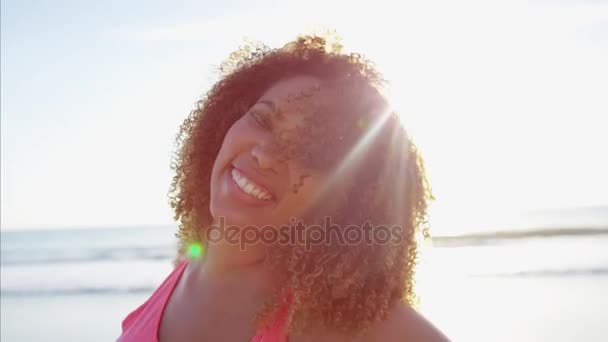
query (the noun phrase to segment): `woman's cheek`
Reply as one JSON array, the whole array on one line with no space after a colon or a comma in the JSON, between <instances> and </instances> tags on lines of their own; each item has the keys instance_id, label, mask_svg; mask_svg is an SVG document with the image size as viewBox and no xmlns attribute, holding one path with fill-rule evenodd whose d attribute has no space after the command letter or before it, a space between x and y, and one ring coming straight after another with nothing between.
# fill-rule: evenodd
<instances>
[{"instance_id":1,"label":"woman's cheek","mask_svg":"<svg viewBox=\"0 0 608 342\"><path fill-rule=\"evenodd\" d=\"M221 157L230 159L235 157L234 156L237 152L239 150L239 146L243 144L241 142L243 139L242 134L239 129L239 127L234 124L227 133L222 144L220 154Z\"/></svg>"},{"instance_id":2,"label":"woman's cheek","mask_svg":"<svg viewBox=\"0 0 608 342\"><path fill-rule=\"evenodd\" d=\"M246 144L246 140L250 140L251 131L247 129L247 125L243 124L243 119L236 121L227 133L224 143L227 143L232 146L237 146Z\"/></svg>"}]
</instances>

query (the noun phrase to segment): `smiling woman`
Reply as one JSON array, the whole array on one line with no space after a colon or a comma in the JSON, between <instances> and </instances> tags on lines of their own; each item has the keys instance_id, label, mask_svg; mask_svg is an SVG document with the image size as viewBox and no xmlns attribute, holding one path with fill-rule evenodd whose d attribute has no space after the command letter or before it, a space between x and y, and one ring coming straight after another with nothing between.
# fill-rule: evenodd
<instances>
[{"instance_id":1,"label":"smiling woman","mask_svg":"<svg viewBox=\"0 0 608 342\"><path fill-rule=\"evenodd\" d=\"M124 319L121 341L287 341L435 341L445 341L445 337L411 308L415 300L413 278L417 255L416 234L425 220L427 201L431 198L421 158L382 91L384 80L369 61L357 54L345 54L333 36L305 36L276 50L260 46L246 46L234 53L222 67L223 76L200 102L182 126L178 136L179 150L174 165L175 174L170 195L180 228L177 234L180 243L174 271L147 301ZM203 246L203 253L191 254L192 246Z\"/></svg>"}]
</instances>

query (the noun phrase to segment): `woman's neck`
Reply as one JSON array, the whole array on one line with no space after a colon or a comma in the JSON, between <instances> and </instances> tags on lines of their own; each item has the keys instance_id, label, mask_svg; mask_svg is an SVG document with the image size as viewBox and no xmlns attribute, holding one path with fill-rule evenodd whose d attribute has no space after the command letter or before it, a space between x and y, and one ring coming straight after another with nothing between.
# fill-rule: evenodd
<instances>
[{"instance_id":1,"label":"woman's neck","mask_svg":"<svg viewBox=\"0 0 608 342\"><path fill-rule=\"evenodd\" d=\"M243 294L247 293L254 297L265 298L272 293L274 284L272 273L265 267L263 252L251 250L241 251L238 246L213 244L207 247L204 256L190 262L194 263L192 273L194 283L199 285L204 284L204 286L196 286L200 288L205 288L214 292L216 296L220 296L220 292L234 295L235 291Z\"/></svg>"},{"instance_id":2,"label":"woman's neck","mask_svg":"<svg viewBox=\"0 0 608 342\"><path fill-rule=\"evenodd\" d=\"M262 246L253 245L247 246L244 250L237 244L230 244L221 240L220 242L208 243L205 249L204 255L200 260L200 269L210 276L219 276L242 273L244 271L250 271L263 268L264 264L265 252Z\"/></svg>"}]
</instances>

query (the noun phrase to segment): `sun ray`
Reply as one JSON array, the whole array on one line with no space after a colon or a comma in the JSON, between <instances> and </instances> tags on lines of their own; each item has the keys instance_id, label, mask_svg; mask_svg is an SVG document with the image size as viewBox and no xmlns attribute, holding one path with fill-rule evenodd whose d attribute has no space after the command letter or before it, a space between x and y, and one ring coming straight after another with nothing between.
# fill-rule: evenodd
<instances>
[{"instance_id":1,"label":"sun ray","mask_svg":"<svg viewBox=\"0 0 608 342\"><path fill-rule=\"evenodd\" d=\"M391 112L390 107L388 107L371 122L371 127L369 127L340 162L339 166L335 170L328 178L326 185L318 194L317 198L321 196L336 183L339 178L344 176L347 172L356 162L357 158L362 156L366 147L370 146L371 144L380 132L390 116Z\"/></svg>"}]
</instances>

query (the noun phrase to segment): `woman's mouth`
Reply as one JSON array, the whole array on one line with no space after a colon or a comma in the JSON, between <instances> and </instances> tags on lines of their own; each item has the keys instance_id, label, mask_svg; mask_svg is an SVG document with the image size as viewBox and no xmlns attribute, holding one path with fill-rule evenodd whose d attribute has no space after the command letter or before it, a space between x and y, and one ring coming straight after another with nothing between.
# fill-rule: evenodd
<instances>
[{"instance_id":1,"label":"woman's mouth","mask_svg":"<svg viewBox=\"0 0 608 342\"><path fill-rule=\"evenodd\" d=\"M273 197L270 192L263 187L248 178L241 172L237 169L233 167L230 172L232 179L238 188L245 194L250 197L259 201L271 201Z\"/></svg>"}]
</instances>

